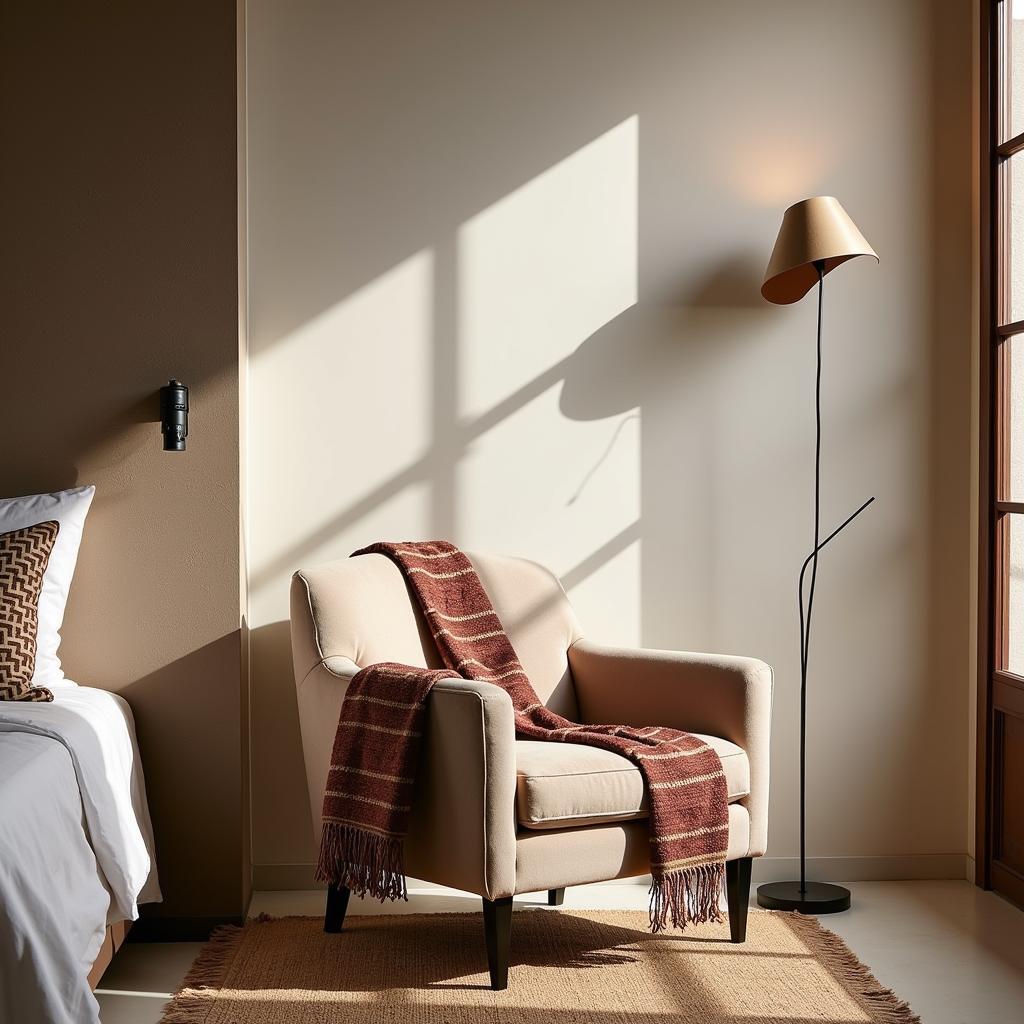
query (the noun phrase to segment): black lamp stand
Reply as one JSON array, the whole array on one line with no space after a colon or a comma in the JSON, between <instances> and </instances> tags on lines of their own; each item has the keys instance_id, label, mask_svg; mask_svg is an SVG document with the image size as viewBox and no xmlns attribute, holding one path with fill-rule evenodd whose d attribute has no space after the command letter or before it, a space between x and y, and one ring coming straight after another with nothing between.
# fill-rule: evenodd
<instances>
[{"instance_id":1,"label":"black lamp stand","mask_svg":"<svg viewBox=\"0 0 1024 1024\"><path fill-rule=\"evenodd\" d=\"M805 559L799 576L800 661L801 675L800 704L800 880L762 884L757 891L758 906L775 910L796 911L807 914L827 914L848 910L851 903L849 889L833 884L808 881L806 877L806 839L805 818L806 796L806 738L807 676L810 630L819 554L822 549L875 500L872 496L822 541L820 534L821 403L823 282L825 270L824 261L815 261L818 278L817 354L815 402L816 433L815 444L814 523L814 544L811 554ZM810 583L805 604L805 578L810 566Z\"/></svg>"}]
</instances>

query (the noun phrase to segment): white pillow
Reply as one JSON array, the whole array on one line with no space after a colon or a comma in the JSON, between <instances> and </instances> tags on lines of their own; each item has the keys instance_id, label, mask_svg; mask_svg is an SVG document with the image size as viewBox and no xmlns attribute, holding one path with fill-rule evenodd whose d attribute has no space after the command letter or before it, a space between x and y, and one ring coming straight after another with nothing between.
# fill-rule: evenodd
<instances>
[{"instance_id":1,"label":"white pillow","mask_svg":"<svg viewBox=\"0 0 1024 1024\"><path fill-rule=\"evenodd\" d=\"M50 520L58 520L60 527L44 576L38 608L37 648L32 686L50 686L65 681L57 651L61 640L59 634L75 568L85 520L96 489L90 485L53 493L5 499L0 499L0 534Z\"/></svg>"}]
</instances>

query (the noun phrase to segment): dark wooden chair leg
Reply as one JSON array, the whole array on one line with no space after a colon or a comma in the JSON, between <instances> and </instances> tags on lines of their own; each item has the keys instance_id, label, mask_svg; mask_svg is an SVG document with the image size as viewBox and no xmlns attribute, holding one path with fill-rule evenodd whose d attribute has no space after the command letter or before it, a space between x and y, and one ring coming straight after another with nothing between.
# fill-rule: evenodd
<instances>
[{"instance_id":1,"label":"dark wooden chair leg","mask_svg":"<svg viewBox=\"0 0 1024 1024\"><path fill-rule=\"evenodd\" d=\"M350 889L343 886L338 886L333 883L328 885L324 925L324 932L329 933L337 933L341 932L346 913L350 895Z\"/></svg>"},{"instance_id":2,"label":"dark wooden chair leg","mask_svg":"<svg viewBox=\"0 0 1024 1024\"><path fill-rule=\"evenodd\" d=\"M496 991L506 990L508 983L513 898L510 896L491 901L483 897L483 911L488 962L492 989Z\"/></svg>"},{"instance_id":3,"label":"dark wooden chair leg","mask_svg":"<svg viewBox=\"0 0 1024 1024\"><path fill-rule=\"evenodd\" d=\"M728 913L731 938L732 943L745 942L751 879L752 858L743 858L726 862L726 873Z\"/></svg>"},{"instance_id":4,"label":"dark wooden chair leg","mask_svg":"<svg viewBox=\"0 0 1024 1024\"><path fill-rule=\"evenodd\" d=\"M560 906L564 904L565 887L548 890L548 906Z\"/></svg>"}]
</instances>

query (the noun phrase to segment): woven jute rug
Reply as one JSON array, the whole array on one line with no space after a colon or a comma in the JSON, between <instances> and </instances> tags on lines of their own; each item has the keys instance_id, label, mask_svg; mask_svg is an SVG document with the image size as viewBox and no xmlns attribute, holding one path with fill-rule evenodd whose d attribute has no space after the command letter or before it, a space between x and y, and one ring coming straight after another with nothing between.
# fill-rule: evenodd
<instances>
[{"instance_id":1,"label":"woven jute rug","mask_svg":"<svg viewBox=\"0 0 1024 1024\"><path fill-rule=\"evenodd\" d=\"M907 1024L920 1020L892 992L882 987L837 936L822 928L815 919L782 913L750 912L746 944L730 944L726 925L710 925L657 936L650 935L646 911L519 910L513 917L512 958L508 990L495 993L489 989L481 915L464 914L349 916L342 934L324 935L321 919L296 917L253 921L242 928L222 929L200 954L163 1018L163 1024L334 1024L371 1021L458 1024L571 1024L584 1021L605 1024L697 1024L807 1024L811 1022Z\"/></svg>"}]
</instances>

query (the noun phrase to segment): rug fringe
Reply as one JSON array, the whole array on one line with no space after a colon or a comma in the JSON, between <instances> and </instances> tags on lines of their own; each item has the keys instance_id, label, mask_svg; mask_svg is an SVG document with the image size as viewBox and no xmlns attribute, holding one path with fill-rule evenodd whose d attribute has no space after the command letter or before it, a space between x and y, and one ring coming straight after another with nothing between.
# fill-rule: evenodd
<instances>
[{"instance_id":1,"label":"rug fringe","mask_svg":"<svg viewBox=\"0 0 1024 1024\"><path fill-rule=\"evenodd\" d=\"M824 964L846 988L865 1001L878 1024L921 1024L921 1020L906 1001L902 1000L890 989L882 985L866 966L852 952L841 937L824 927L817 918L793 912L772 912L784 917L792 929L799 935L814 935L820 944L820 957Z\"/></svg>"},{"instance_id":2,"label":"rug fringe","mask_svg":"<svg viewBox=\"0 0 1024 1024\"><path fill-rule=\"evenodd\" d=\"M720 902L725 876L725 863L721 862L675 870L654 878L649 893L651 931L656 934L665 930L670 922L673 927L683 929L688 923L699 924L722 921Z\"/></svg>"},{"instance_id":3,"label":"rug fringe","mask_svg":"<svg viewBox=\"0 0 1024 1024\"><path fill-rule=\"evenodd\" d=\"M161 1019L159 1024L203 1024L213 1006L215 992L223 987L227 971L237 952L245 929L241 926L225 925L215 930L186 975L179 990L174 994Z\"/></svg>"},{"instance_id":4,"label":"rug fringe","mask_svg":"<svg viewBox=\"0 0 1024 1024\"><path fill-rule=\"evenodd\" d=\"M328 821L324 823L316 875L318 881L345 886L358 896L369 895L383 902L387 900L408 900L405 874L402 839L370 832L351 825Z\"/></svg>"}]
</instances>

